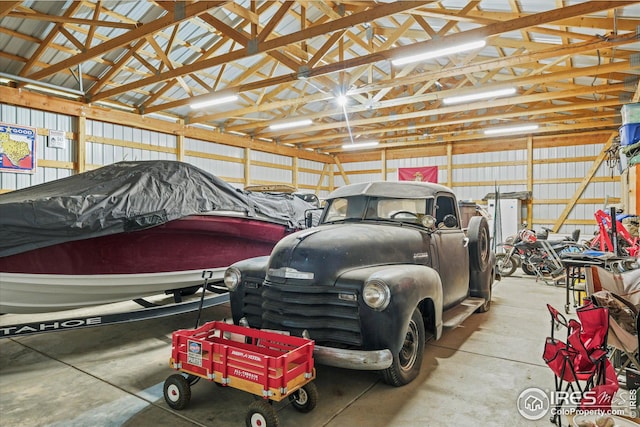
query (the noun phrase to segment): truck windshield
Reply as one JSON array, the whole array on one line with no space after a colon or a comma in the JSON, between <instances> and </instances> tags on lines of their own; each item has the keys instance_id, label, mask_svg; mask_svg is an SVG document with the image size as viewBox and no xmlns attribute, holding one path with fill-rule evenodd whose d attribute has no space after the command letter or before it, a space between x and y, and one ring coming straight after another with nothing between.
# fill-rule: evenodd
<instances>
[{"instance_id":1,"label":"truck windshield","mask_svg":"<svg viewBox=\"0 0 640 427\"><path fill-rule=\"evenodd\" d=\"M355 197L337 198L329 201L323 223L353 219L362 220L389 220L413 223L420 223L421 218L426 214L431 212L433 204L433 199L386 198L375 197L353 196Z\"/></svg>"}]
</instances>

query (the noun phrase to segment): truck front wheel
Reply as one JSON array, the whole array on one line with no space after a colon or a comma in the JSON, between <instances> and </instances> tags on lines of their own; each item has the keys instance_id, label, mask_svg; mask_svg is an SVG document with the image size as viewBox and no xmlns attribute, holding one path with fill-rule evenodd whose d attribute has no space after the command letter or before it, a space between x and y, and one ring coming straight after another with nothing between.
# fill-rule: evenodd
<instances>
[{"instance_id":1,"label":"truck front wheel","mask_svg":"<svg viewBox=\"0 0 640 427\"><path fill-rule=\"evenodd\" d=\"M388 368L382 371L382 375L385 382L393 386L402 386L408 384L418 376L420 369L423 357L425 342L425 328L421 312L416 308L413 313L404 337L403 345L398 353L394 355L392 365Z\"/></svg>"}]
</instances>

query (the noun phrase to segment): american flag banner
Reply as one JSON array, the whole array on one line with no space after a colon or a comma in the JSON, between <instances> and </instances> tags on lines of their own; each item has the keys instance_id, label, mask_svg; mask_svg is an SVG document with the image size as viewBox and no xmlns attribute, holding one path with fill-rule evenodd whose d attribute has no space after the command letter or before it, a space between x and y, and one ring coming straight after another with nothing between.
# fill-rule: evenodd
<instances>
[{"instance_id":1,"label":"american flag banner","mask_svg":"<svg viewBox=\"0 0 640 427\"><path fill-rule=\"evenodd\" d=\"M414 181L438 183L438 166L429 166L426 167L398 168L398 181Z\"/></svg>"}]
</instances>

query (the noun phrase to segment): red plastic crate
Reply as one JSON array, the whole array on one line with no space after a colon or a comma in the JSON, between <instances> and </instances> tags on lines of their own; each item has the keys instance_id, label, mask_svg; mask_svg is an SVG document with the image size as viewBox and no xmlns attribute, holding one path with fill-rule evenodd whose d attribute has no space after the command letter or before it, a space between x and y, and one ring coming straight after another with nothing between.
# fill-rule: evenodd
<instances>
[{"instance_id":1,"label":"red plastic crate","mask_svg":"<svg viewBox=\"0 0 640 427\"><path fill-rule=\"evenodd\" d=\"M172 356L170 362L173 368L197 376L277 401L292 393L315 378L313 354L314 344L312 340L234 325L219 321L212 321L196 329L175 331L172 335Z\"/></svg>"}]
</instances>

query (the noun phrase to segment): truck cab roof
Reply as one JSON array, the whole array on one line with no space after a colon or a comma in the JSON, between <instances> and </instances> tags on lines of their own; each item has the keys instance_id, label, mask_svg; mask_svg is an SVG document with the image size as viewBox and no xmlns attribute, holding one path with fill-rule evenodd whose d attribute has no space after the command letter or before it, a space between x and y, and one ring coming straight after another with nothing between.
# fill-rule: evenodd
<instances>
[{"instance_id":1,"label":"truck cab roof","mask_svg":"<svg viewBox=\"0 0 640 427\"><path fill-rule=\"evenodd\" d=\"M336 198L340 198L360 195L365 196L393 198L431 198L440 193L454 193L447 187L439 184L423 182L407 181L396 182L380 181L372 182L351 184L339 188L330 193L326 198L327 200Z\"/></svg>"}]
</instances>

